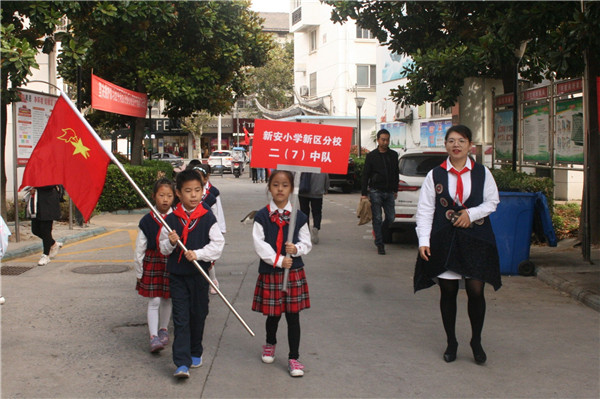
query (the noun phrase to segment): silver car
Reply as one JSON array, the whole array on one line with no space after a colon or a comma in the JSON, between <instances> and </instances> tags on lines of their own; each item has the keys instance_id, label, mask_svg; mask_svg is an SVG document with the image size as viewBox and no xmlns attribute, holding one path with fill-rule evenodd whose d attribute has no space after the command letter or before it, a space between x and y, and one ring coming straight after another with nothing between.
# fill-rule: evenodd
<instances>
[{"instance_id":1,"label":"silver car","mask_svg":"<svg viewBox=\"0 0 600 399\"><path fill-rule=\"evenodd\" d=\"M421 186L428 172L435 167L440 165L443 161L447 159L448 154L445 150L437 149L420 149L416 150L409 150L399 156L399 189L397 198L395 202L395 225L407 223L416 223L416 215Z\"/></svg>"}]
</instances>

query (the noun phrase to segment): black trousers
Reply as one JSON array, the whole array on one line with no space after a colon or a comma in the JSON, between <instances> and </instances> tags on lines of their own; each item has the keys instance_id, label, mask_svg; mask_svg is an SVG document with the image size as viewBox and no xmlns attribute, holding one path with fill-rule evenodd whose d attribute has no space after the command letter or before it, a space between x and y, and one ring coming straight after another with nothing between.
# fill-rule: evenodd
<instances>
[{"instance_id":1,"label":"black trousers","mask_svg":"<svg viewBox=\"0 0 600 399\"><path fill-rule=\"evenodd\" d=\"M184 366L190 367L192 363L191 357L201 357L203 353L203 348L202 344L205 322L209 309L208 283L201 274L187 275L176 275L171 273L169 276L170 288L170 293L172 301L172 313L174 328L174 337L172 349L173 361L177 367Z\"/></svg>"},{"instance_id":2,"label":"black trousers","mask_svg":"<svg viewBox=\"0 0 600 399\"><path fill-rule=\"evenodd\" d=\"M313 224L313 228L314 227L320 230L322 217L323 198L307 198L309 197L298 196L301 211L306 214L309 218L309 226L310 224L310 213L312 209Z\"/></svg>"},{"instance_id":3,"label":"black trousers","mask_svg":"<svg viewBox=\"0 0 600 399\"><path fill-rule=\"evenodd\" d=\"M53 220L40 220L34 217L31 221L32 233L42 239L43 243L43 253L49 256L50 248L54 245L55 241L52 236Z\"/></svg>"}]
</instances>

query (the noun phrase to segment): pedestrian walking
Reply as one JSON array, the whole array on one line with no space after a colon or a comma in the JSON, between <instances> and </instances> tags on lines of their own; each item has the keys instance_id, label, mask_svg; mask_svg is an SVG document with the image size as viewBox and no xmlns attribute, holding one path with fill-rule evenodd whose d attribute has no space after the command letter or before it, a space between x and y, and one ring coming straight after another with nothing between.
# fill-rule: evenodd
<instances>
[{"instance_id":1,"label":"pedestrian walking","mask_svg":"<svg viewBox=\"0 0 600 399\"><path fill-rule=\"evenodd\" d=\"M61 218L60 202L64 201L63 197L64 193L62 186L53 185L41 187L26 187L27 213L31 220L32 233L43 240L43 253L38 262L38 266L45 266L54 258L62 247L63 243L54 240L52 233L53 225L53 221Z\"/></svg>"},{"instance_id":2,"label":"pedestrian walking","mask_svg":"<svg viewBox=\"0 0 600 399\"><path fill-rule=\"evenodd\" d=\"M254 247L260 259L259 266L259 275L256 284L252 309L266 316L266 343L262 348L262 362L273 363L277 341L276 335L281 314L285 313L288 329L289 352L288 357L288 371L292 377L300 377L304 375L304 366L299 362L300 326L299 312L310 307L310 300L302 256L309 253L312 248L306 215L300 211L292 209L289 199L294 187L292 172L277 170L269 176L268 187L272 199L268 205L257 212L254 219L253 234ZM298 212L292 242L283 242L288 233L290 216L293 211ZM289 287L286 293L282 292L284 269L289 269Z\"/></svg>"},{"instance_id":3,"label":"pedestrian walking","mask_svg":"<svg viewBox=\"0 0 600 399\"><path fill-rule=\"evenodd\" d=\"M221 255L225 242L215 216L201 201L204 189L202 180L198 173L192 170L184 170L177 175L176 184L176 194L181 201L171 214L167 215L166 222L172 230L169 234L166 229L161 229L160 238L160 250L163 255L168 255L167 263L174 329L173 352L173 360L177 368L173 375L178 378L189 378L189 368L201 367L203 348L202 344L205 321L208 311L208 283L192 261L196 260L207 274L212 261L217 260ZM176 242L180 239L188 250L183 252Z\"/></svg>"},{"instance_id":4,"label":"pedestrian walking","mask_svg":"<svg viewBox=\"0 0 600 399\"><path fill-rule=\"evenodd\" d=\"M169 277L166 269L167 263L167 257L160 252L159 237L162 224L152 211L141 218L138 227L134 260L134 266L137 280L136 288L140 296L148 297L147 318L150 337L150 352L155 353L161 351L169 342L168 326L171 316L172 308L169 289ZM152 198L156 208L164 220L172 211L172 206L175 194L172 180L162 178L154 183Z\"/></svg>"},{"instance_id":5,"label":"pedestrian walking","mask_svg":"<svg viewBox=\"0 0 600 399\"><path fill-rule=\"evenodd\" d=\"M265 173L265 168L257 168L257 182L263 183L266 182Z\"/></svg>"},{"instance_id":6,"label":"pedestrian walking","mask_svg":"<svg viewBox=\"0 0 600 399\"><path fill-rule=\"evenodd\" d=\"M377 132L377 141L378 147L366 155L363 173L361 192L361 199L369 198L371 203L372 215L372 222L374 237L374 242L380 255L385 255L385 249L382 231L387 228L394 222L395 216L395 200L397 196L399 179L399 175L398 156L397 152L389 148L390 138L389 130L382 129ZM382 220L382 208L386 218Z\"/></svg>"},{"instance_id":7,"label":"pedestrian walking","mask_svg":"<svg viewBox=\"0 0 600 399\"><path fill-rule=\"evenodd\" d=\"M198 165L191 168L200 174L204 185L204 189L202 198L202 202L209 206L216 218L222 234L225 235L226 231L226 224L221 200L220 191L209 181L211 170L210 165L206 164ZM215 262L212 262L212 266L209 270L209 275L213 283L218 287L220 286L216 276ZM213 296L217 294L216 290L211 285L210 292Z\"/></svg>"},{"instance_id":8,"label":"pedestrian walking","mask_svg":"<svg viewBox=\"0 0 600 399\"><path fill-rule=\"evenodd\" d=\"M298 197L301 211L308 216L308 222L310 226L310 216L312 212L313 223L310 229L311 235L311 240L313 244L318 244L319 240L319 232L321 228L323 201L323 196L327 194L329 187L329 175L325 173L309 173L303 172L301 177Z\"/></svg>"},{"instance_id":9,"label":"pedestrian walking","mask_svg":"<svg viewBox=\"0 0 600 399\"><path fill-rule=\"evenodd\" d=\"M489 282L497 291L501 285L498 254L489 215L494 212L499 201L498 191L492 174L484 165L473 162L469 157L473 135L467 126L457 125L448 129L445 138L445 146L449 155L446 161L428 173L422 186L418 204L416 229L419 241L419 254L415 268L414 279L414 292L434 285L436 281L440 288L440 307L443 325L447 338L447 347L443 356L446 363L456 360L458 344L455 331L459 282L466 287L468 302L468 313L471 325L472 337L470 342L475 362L480 365L486 362L487 356L481 344L481 335L485 318L486 304L484 296L484 284Z\"/></svg>"}]
</instances>

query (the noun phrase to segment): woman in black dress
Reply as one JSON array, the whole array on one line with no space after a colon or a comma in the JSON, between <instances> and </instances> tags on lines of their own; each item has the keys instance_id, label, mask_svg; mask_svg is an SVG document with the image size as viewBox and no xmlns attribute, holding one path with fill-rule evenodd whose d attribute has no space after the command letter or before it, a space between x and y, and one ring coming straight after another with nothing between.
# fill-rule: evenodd
<instances>
[{"instance_id":1,"label":"woman in black dress","mask_svg":"<svg viewBox=\"0 0 600 399\"><path fill-rule=\"evenodd\" d=\"M479 364L485 363L487 356L481 344L481 336L485 315L486 305L484 295L484 283L490 283L496 291L501 285L497 248L488 215L495 211L499 198L497 187L489 169L472 161L469 156L473 134L467 126L457 125L448 129L445 138L445 146L449 155L446 161L428 173L421 189L417 214L417 233L419 240L419 254L415 268L414 283L414 292L438 284L441 292L440 305L442 319L447 338L447 348L443 357L447 363L455 360L458 346L455 329L459 283L463 279L468 297L468 311L472 333L471 346L475 362Z\"/></svg>"}]
</instances>

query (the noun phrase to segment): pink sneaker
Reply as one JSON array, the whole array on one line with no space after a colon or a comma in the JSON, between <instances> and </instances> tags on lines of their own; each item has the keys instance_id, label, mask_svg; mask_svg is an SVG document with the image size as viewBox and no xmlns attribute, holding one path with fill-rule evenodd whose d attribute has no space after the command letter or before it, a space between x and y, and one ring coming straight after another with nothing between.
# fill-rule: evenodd
<instances>
[{"instance_id":1,"label":"pink sneaker","mask_svg":"<svg viewBox=\"0 0 600 399\"><path fill-rule=\"evenodd\" d=\"M169 341L169 335L167 329L160 329L158 332L158 336L160 343L164 346L168 345Z\"/></svg>"},{"instance_id":2,"label":"pink sneaker","mask_svg":"<svg viewBox=\"0 0 600 399\"><path fill-rule=\"evenodd\" d=\"M274 359L275 349L275 345L265 344L267 345L263 345L262 357L262 361L269 364L274 362L275 357Z\"/></svg>"},{"instance_id":3,"label":"pink sneaker","mask_svg":"<svg viewBox=\"0 0 600 399\"><path fill-rule=\"evenodd\" d=\"M302 377L304 374L304 370L303 372L304 367L298 360L294 359L289 359L289 363L288 367L290 375L293 377Z\"/></svg>"},{"instance_id":4,"label":"pink sneaker","mask_svg":"<svg viewBox=\"0 0 600 399\"><path fill-rule=\"evenodd\" d=\"M164 345L160 342L160 339L156 336L152 336L150 340L150 352L152 353L156 353L164 349Z\"/></svg>"}]
</instances>

